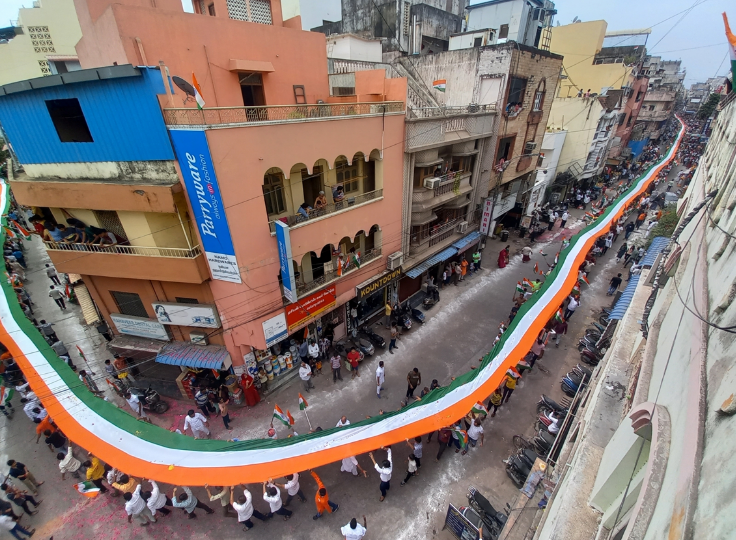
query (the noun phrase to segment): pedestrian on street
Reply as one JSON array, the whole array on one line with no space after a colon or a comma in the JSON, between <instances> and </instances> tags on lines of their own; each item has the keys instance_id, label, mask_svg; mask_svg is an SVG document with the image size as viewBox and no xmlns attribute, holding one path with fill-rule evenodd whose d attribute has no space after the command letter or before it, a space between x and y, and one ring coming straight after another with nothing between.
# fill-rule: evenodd
<instances>
[{"instance_id":1,"label":"pedestrian on street","mask_svg":"<svg viewBox=\"0 0 736 540\"><path fill-rule=\"evenodd\" d=\"M374 464L375 470L380 474L380 483L379 488L382 494L378 501L382 501L385 499L387 492L390 488L390 483L392 471L392 456L391 449L387 447L387 459L383 460L380 467L377 463L371 451L369 456ZM384 447L380 448L384 450Z\"/></svg>"},{"instance_id":2,"label":"pedestrian on street","mask_svg":"<svg viewBox=\"0 0 736 540\"><path fill-rule=\"evenodd\" d=\"M263 482L263 497L265 501L269 503L270 511L268 515L269 519L275 514L280 514L286 522L292 515L291 511L283 507L281 498L280 491L276 486L268 482Z\"/></svg>"},{"instance_id":3,"label":"pedestrian on street","mask_svg":"<svg viewBox=\"0 0 736 540\"><path fill-rule=\"evenodd\" d=\"M526 263L530 261L531 260L532 250L529 246L524 246L521 251L522 253L522 262Z\"/></svg>"},{"instance_id":4,"label":"pedestrian on street","mask_svg":"<svg viewBox=\"0 0 736 540\"><path fill-rule=\"evenodd\" d=\"M357 329L359 325L359 321L357 308L354 304L351 308L350 313L352 325L352 329L353 328Z\"/></svg>"},{"instance_id":5,"label":"pedestrian on street","mask_svg":"<svg viewBox=\"0 0 736 540\"><path fill-rule=\"evenodd\" d=\"M150 419L144 409L141 402L137 395L134 394L129 391L126 391L125 398L130 407L133 411L137 419L142 420L148 423L152 423Z\"/></svg>"},{"instance_id":6,"label":"pedestrian on street","mask_svg":"<svg viewBox=\"0 0 736 540\"><path fill-rule=\"evenodd\" d=\"M438 433L438 437L439 449L436 458L437 463L444 452L449 446L451 443L452 435L452 431L449 427L445 427L440 429Z\"/></svg>"},{"instance_id":7,"label":"pedestrian on street","mask_svg":"<svg viewBox=\"0 0 736 540\"><path fill-rule=\"evenodd\" d=\"M556 321L553 327L553 331L555 332L555 345L558 349L561 336L562 335L567 333L568 325L565 319Z\"/></svg>"},{"instance_id":8,"label":"pedestrian on street","mask_svg":"<svg viewBox=\"0 0 736 540\"><path fill-rule=\"evenodd\" d=\"M633 232L635 228L635 224L632 222L628 222L625 228L625 239L628 240L630 236Z\"/></svg>"},{"instance_id":9,"label":"pedestrian on street","mask_svg":"<svg viewBox=\"0 0 736 540\"><path fill-rule=\"evenodd\" d=\"M96 329L101 336L108 342L112 341L112 336L110 332L110 328L105 321L101 319L96 326Z\"/></svg>"},{"instance_id":10,"label":"pedestrian on street","mask_svg":"<svg viewBox=\"0 0 736 540\"><path fill-rule=\"evenodd\" d=\"M338 379L342 381L341 373L342 359L334 348L330 350L330 362L332 370L333 378L333 384L335 384Z\"/></svg>"},{"instance_id":11,"label":"pedestrian on street","mask_svg":"<svg viewBox=\"0 0 736 540\"><path fill-rule=\"evenodd\" d=\"M410 454L407 459L408 463L407 464L407 474L405 478L401 481L400 485L405 485L413 475L414 476L418 474L416 460L414 454Z\"/></svg>"},{"instance_id":12,"label":"pedestrian on street","mask_svg":"<svg viewBox=\"0 0 736 540\"><path fill-rule=\"evenodd\" d=\"M208 422L206 418L200 413L195 413L195 411L190 409L185 418L183 431L186 433L186 429L190 429L192 436L196 439L205 439L209 438L210 432L206 425Z\"/></svg>"},{"instance_id":13,"label":"pedestrian on street","mask_svg":"<svg viewBox=\"0 0 736 540\"><path fill-rule=\"evenodd\" d=\"M48 429L44 431L45 441L49 448L52 452L66 454L67 451L66 448L68 441L66 437L59 432L61 431Z\"/></svg>"},{"instance_id":14,"label":"pedestrian on street","mask_svg":"<svg viewBox=\"0 0 736 540\"><path fill-rule=\"evenodd\" d=\"M302 382L304 388L306 392L309 392L311 388L315 388L312 382L311 383L312 372L311 368L305 360L303 360L299 369L299 375Z\"/></svg>"},{"instance_id":15,"label":"pedestrian on street","mask_svg":"<svg viewBox=\"0 0 736 540\"><path fill-rule=\"evenodd\" d=\"M343 427L349 425L350 425L350 421L348 420L346 416L343 415L340 419L336 425L336 427Z\"/></svg>"},{"instance_id":16,"label":"pedestrian on street","mask_svg":"<svg viewBox=\"0 0 736 540\"><path fill-rule=\"evenodd\" d=\"M353 476L358 476L359 472L363 474L367 478L367 471L360 466L355 456L351 456L346 458L343 458L341 468L341 472L349 472L353 474Z\"/></svg>"},{"instance_id":17,"label":"pedestrian on street","mask_svg":"<svg viewBox=\"0 0 736 540\"><path fill-rule=\"evenodd\" d=\"M86 468L86 476L87 480L93 483L103 494L109 491L102 483L102 480L105 475L105 470L103 465L98 458L89 453L88 454L88 459L81 464Z\"/></svg>"},{"instance_id":18,"label":"pedestrian on street","mask_svg":"<svg viewBox=\"0 0 736 540\"><path fill-rule=\"evenodd\" d=\"M33 495L38 495L38 486L42 485L44 482L38 482L33 475L25 465L10 458L7 462L7 464L10 468L8 475L26 486Z\"/></svg>"},{"instance_id":19,"label":"pedestrian on street","mask_svg":"<svg viewBox=\"0 0 736 540\"><path fill-rule=\"evenodd\" d=\"M453 284L456 286L460 285L459 284L460 279L461 275L461 268L459 264L455 263L450 263L452 264L453 274Z\"/></svg>"},{"instance_id":20,"label":"pedestrian on street","mask_svg":"<svg viewBox=\"0 0 736 540\"><path fill-rule=\"evenodd\" d=\"M232 428L229 427L230 422L229 411L229 398L221 397L219 401L219 405L220 411L224 426L225 426L226 430L232 431Z\"/></svg>"},{"instance_id":21,"label":"pedestrian on street","mask_svg":"<svg viewBox=\"0 0 736 540\"><path fill-rule=\"evenodd\" d=\"M54 285L50 286L49 297L51 297L60 308L62 310L66 310L66 307L64 299L64 293L57 289L53 286Z\"/></svg>"},{"instance_id":22,"label":"pedestrian on street","mask_svg":"<svg viewBox=\"0 0 736 540\"><path fill-rule=\"evenodd\" d=\"M383 388L383 384L385 380L385 375L384 362L379 360L379 364L376 370L377 397L380 399L381 397L381 391Z\"/></svg>"},{"instance_id":23,"label":"pedestrian on street","mask_svg":"<svg viewBox=\"0 0 736 540\"><path fill-rule=\"evenodd\" d=\"M397 348L396 341L398 339L399 333L396 323L392 323L390 330L390 335L389 354L394 354L392 349Z\"/></svg>"},{"instance_id":24,"label":"pedestrian on street","mask_svg":"<svg viewBox=\"0 0 736 540\"><path fill-rule=\"evenodd\" d=\"M475 418L473 423L467 431L468 441L467 447L463 450L462 455L466 455L470 447L475 447L478 441L480 441L480 446L483 446L484 438L484 433L480 418Z\"/></svg>"},{"instance_id":25,"label":"pedestrian on street","mask_svg":"<svg viewBox=\"0 0 736 540\"><path fill-rule=\"evenodd\" d=\"M316 373L317 365L317 361L320 355L320 350L318 345L314 339L310 339L309 342L308 348L309 364L313 371L313 373Z\"/></svg>"},{"instance_id":26,"label":"pedestrian on street","mask_svg":"<svg viewBox=\"0 0 736 540\"><path fill-rule=\"evenodd\" d=\"M502 403L507 403L509 400L515 388L517 383L516 378L510 375L506 375L506 380L504 386L502 398Z\"/></svg>"},{"instance_id":27,"label":"pedestrian on street","mask_svg":"<svg viewBox=\"0 0 736 540\"><path fill-rule=\"evenodd\" d=\"M532 369L538 359L542 358L546 347L543 336L539 336L536 342L532 346L530 350L531 358L529 363Z\"/></svg>"},{"instance_id":28,"label":"pedestrian on street","mask_svg":"<svg viewBox=\"0 0 736 540\"><path fill-rule=\"evenodd\" d=\"M627 243L625 241L620 247L617 253L616 258L616 262L618 263L623 258L627 251L628 247Z\"/></svg>"},{"instance_id":29,"label":"pedestrian on street","mask_svg":"<svg viewBox=\"0 0 736 540\"><path fill-rule=\"evenodd\" d=\"M473 263L475 266L476 270L481 270L481 255L480 251L477 249L473 252L472 259Z\"/></svg>"},{"instance_id":30,"label":"pedestrian on street","mask_svg":"<svg viewBox=\"0 0 736 540\"><path fill-rule=\"evenodd\" d=\"M201 388L197 388L195 395L195 402L197 406L202 412L205 417L210 417L209 400L208 393Z\"/></svg>"},{"instance_id":31,"label":"pedestrian on street","mask_svg":"<svg viewBox=\"0 0 736 540\"><path fill-rule=\"evenodd\" d=\"M272 481L273 484L278 487L286 490L287 496L284 506L289 506L294 496L297 496L302 503L306 502L306 498L301 489L299 480L300 476L299 473L288 474L285 478L288 481L284 484L280 484Z\"/></svg>"},{"instance_id":32,"label":"pedestrian on street","mask_svg":"<svg viewBox=\"0 0 736 540\"><path fill-rule=\"evenodd\" d=\"M262 521L266 521L270 516L265 515L254 509L252 502L252 496L249 490L245 488L242 496L238 497L237 503L234 500L234 494L238 486L232 486L230 493L230 503L237 513L238 517L238 521L244 525L243 531L247 531L254 527L251 517L255 517Z\"/></svg>"},{"instance_id":33,"label":"pedestrian on street","mask_svg":"<svg viewBox=\"0 0 736 540\"><path fill-rule=\"evenodd\" d=\"M27 515L34 515L38 513L36 509L41 503L43 501L38 501L32 496L27 494L27 492L5 483L0 484L0 490L6 493L6 498L11 502L22 508ZM28 506L29 501L35 507L32 511Z\"/></svg>"},{"instance_id":34,"label":"pedestrian on street","mask_svg":"<svg viewBox=\"0 0 736 540\"><path fill-rule=\"evenodd\" d=\"M12 536L18 540L22 540L21 534L31 537L36 531L35 529L27 530L24 528L15 520L9 515L4 514L0 516L0 530L5 530L9 532Z\"/></svg>"},{"instance_id":35,"label":"pedestrian on street","mask_svg":"<svg viewBox=\"0 0 736 540\"><path fill-rule=\"evenodd\" d=\"M416 366L413 370L408 373L407 378L408 386L406 394L406 398L412 398L415 390L421 383L421 374Z\"/></svg>"},{"instance_id":36,"label":"pedestrian on street","mask_svg":"<svg viewBox=\"0 0 736 540\"><path fill-rule=\"evenodd\" d=\"M141 496L146 502L147 506L151 512L154 519L159 511L163 516L167 516L172 512L164 506L169 506L173 507L173 503L169 497L165 493L161 492L156 482L152 480L148 480L152 488L152 491L142 491Z\"/></svg>"},{"instance_id":37,"label":"pedestrian on street","mask_svg":"<svg viewBox=\"0 0 736 540\"><path fill-rule=\"evenodd\" d=\"M406 440L407 445L411 448L417 465L417 469L421 468L421 459L423 455L423 447L421 436L415 437L413 442Z\"/></svg>"},{"instance_id":38,"label":"pedestrian on street","mask_svg":"<svg viewBox=\"0 0 736 540\"><path fill-rule=\"evenodd\" d=\"M351 379L353 379L357 376L360 376L359 368L360 354L355 347L352 347L350 351L347 355L347 358L351 366Z\"/></svg>"},{"instance_id":39,"label":"pedestrian on street","mask_svg":"<svg viewBox=\"0 0 736 540\"><path fill-rule=\"evenodd\" d=\"M642 211L638 216L636 221L635 224L635 228L638 230L643 223L646 219L647 216L646 211Z\"/></svg>"},{"instance_id":40,"label":"pedestrian on street","mask_svg":"<svg viewBox=\"0 0 736 540\"><path fill-rule=\"evenodd\" d=\"M67 453L62 452L58 452L56 456L59 461L59 467L63 481L66 479L66 473L70 473L75 479L80 479L79 470L81 466L81 462L74 457L73 452L73 448L70 442Z\"/></svg>"},{"instance_id":41,"label":"pedestrian on street","mask_svg":"<svg viewBox=\"0 0 736 540\"><path fill-rule=\"evenodd\" d=\"M206 514L212 514L215 512L211 508L200 501L196 498L188 487L184 487L182 488L184 492L179 494L177 497L176 493L179 488L175 487L173 490L171 499L175 508L181 508L187 515L189 520L196 518L195 508L199 508L205 510Z\"/></svg>"},{"instance_id":42,"label":"pedestrian on street","mask_svg":"<svg viewBox=\"0 0 736 540\"><path fill-rule=\"evenodd\" d=\"M493 406L493 410L490 416L495 418L497 410L500 406L502 402L502 395L500 389L497 388L491 395L489 400L488 407L489 411Z\"/></svg>"},{"instance_id":43,"label":"pedestrian on street","mask_svg":"<svg viewBox=\"0 0 736 540\"><path fill-rule=\"evenodd\" d=\"M308 354L309 356L308 344L307 340L303 340L300 344L298 349L299 355L301 362L306 362L308 365Z\"/></svg>"},{"instance_id":44,"label":"pedestrian on street","mask_svg":"<svg viewBox=\"0 0 736 540\"><path fill-rule=\"evenodd\" d=\"M125 509L128 516L128 523L131 523L134 516L141 526L147 526L151 523L155 523L156 521L147 505L145 500L141 496L141 485L139 484L133 493L126 493L122 496L126 502L125 505Z\"/></svg>"},{"instance_id":45,"label":"pedestrian on street","mask_svg":"<svg viewBox=\"0 0 736 540\"><path fill-rule=\"evenodd\" d=\"M579 302L572 294L569 298L569 302L564 314L564 320L568 320L579 306Z\"/></svg>"},{"instance_id":46,"label":"pedestrian on street","mask_svg":"<svg viewBox=\"0 0 736 540\"><path fill-rule=\"evenodd\" d=\"M562 215L561 217L561 221L560 228L561 229L565 228L567 220L569 219L569 213L565 210Z\"/></svg>"},{"instance_id":47,"label":"pedestrian on street","mask_svg":"<svg viewBox=\"0 0 736 540\"><path fill-rule=\"evenodd\" d=\"M47 323L45 319L40 319L37 327L42 333L45 336L51 341L51 343L58 341L58 338L52 326L54 326L54 323Z\"/></svg>"},{"instance_id":48,"label":"pedestrian on street","mask_svg":"<svg viewBox=\"0 0 736 540\"><path fill-rule=\"evenodd\" d=\"M119 496L119 493L133 493L135 490L139 483L133 478L126 474L120 474L119 479L115 482L114 475L121 472L116 469L111 469L107 476L108 483L112 486L115 491L115 496Z\"/></svg>"},{"instance_id":49,"label":"pedestrian on street","mask_svg":"<svg viewBox=\"0 0 736 540\"><path fill-rule=\"evenodd\" d=\"M604 242L603 253L604 255L607 251L607 250L611 248L613 243L613 233L609 233L606 237Z\"/></svg>"},{"instance_id":50,"label":"pedestrian on street","mask_svg":"<svg viewBox=\"0 0 736 540\"><path fill-rule=\"evenodd\" d=\"M317 514L312 518L315 520L319 519L325 511L329 513L333 513L339 510L339 505L329 500L329 495L323 483L317 474L312 470L309 471L317 483L318 489L315 495L315 499Z\"/></svg>"},{"instance_id":51,"label":"pedestrian on street","mask_svg":"<svg viewBox=\"0 0 736 540\"><path fill-rule=\"evenodd\" d=\"M391 319L392 309L390 302L387 302L385 306L385 325L386 327L390 327L391 323Z\"/></svg>"},{"instance_id":52,"label":"pedestrian on street","mask_svg":"<svg viewBox=\"0 0 736 540\"><path fill-rule=\"evenodd\" d=\"M79 370L79 380L83 382L84 384L91 392L99 397L100 395L105 393L100 391L96 383L90 374L85 370Z\"/></svg>"},{"instance_id":53,"label":"pedestrian on street","mask_svg":"<svg viewBox=\"0 0 736 540\"><path fill-rule=\"evenodd\" d=\"M362 527L357 521L356 518L352 518L350 522L346 525L341 528L341 533L345 538L345 540L362 540L366 534L367 528L367 522L366 517L367 516L363 515L363 523Z\"/></svg>"},{"instance_id":54,"label":"pedestrian on street","mask_svg":"<svg viewBox=\"0 0 736 540\"><path fill-rule=\"evenodd\" d=\"M208 484L203 484L210 502L220 501L223 517L237 517L237 513L231 511L229 506L231 497L230 488L229 486L221 486L217 488L221 491L215 495L212 495Z\"/></svg>"},{"instance_id":55,"label":"pedestrian on street","mask_svg":"<svg viewBox=\"0 0 736 540\"><path fill-rule=\"evenodd\" d=\"M612 296L618 289L622 282L622 274L618 272L617 276L616 276L611 279L607 293L608 296Z\"/></svg>"}]
</instances>

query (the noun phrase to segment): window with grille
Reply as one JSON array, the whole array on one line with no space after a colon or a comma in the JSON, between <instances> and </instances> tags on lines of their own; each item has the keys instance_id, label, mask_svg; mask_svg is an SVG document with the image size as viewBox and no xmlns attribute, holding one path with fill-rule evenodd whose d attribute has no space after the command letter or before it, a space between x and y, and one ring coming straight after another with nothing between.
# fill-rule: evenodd
<instances>
[{"instance_id":1,"label":"window with grille","mask_svg":"<svg viewBox=\"0 0 736 540\"><path fill-rule=\"evenodd\" d=\"M195 304L199 304L198 300L193 298L175 297L176 303Z\"/></svg>"},{"instance_id":2,"label":"window with grille","mask_svg":"<svg viewBox=\"0 0 736 540\"><path fill-rule=\"evenodd\" d=\"M543 106L546 88L546 79L543 78L540 82L535 93L534 101L533 106L533 111L541 111Z\"/></svg>"},{"instance_id":3,"label":"window with grille","mask_svg":"<svg viewBox=\"0 0 736 540\"><path fill-rule=\"evenodd\" d=\"M283 174L277 171L272 172L268 171L264 177L264 183L262 187L268 216L277 215L285 211L283 180Z\"/></svg>"},{"instance_id":4,"label":"window with grille","mask_svg":"<svg viewBox=\"0 0 736 540\"><path fill-rule=\"evenodd\" d=\"M406 0L403 4L402 19L403 35L408 37L410 32L410 22L411 14L410 16L411 6L411 2L406 2Z\"/></svg>"},{"instance_id":5,"label":"window with grille","mask_svg":"<svg viewBox=\"0 0 736 540\"><path fill-rule=\"evenodd\" d=\"M271 5L269 0L226 0L229 17L232 19L271 25L272 21Z\"/></svg>"},{"instance_id":6,"label":"window with grille","mask_svg":"<svg viewBox=\"0 0 736 540\"><path fill-rule=\"evenodd\" d=\"M56 53L52 39L50 35L48 26L30 26L27 28L35 53Z\"/></svg>"},{"instance_id":7,"label":"window with grille","mask_svg":"<svg viewBox=\"0 0 736 540\"><path fill-rule=\"evenodd\" d=\"M113 233L122 239L129 240L116 211L102 211L94 210L93 212L100 226L106 230Z\"/></svg>"},{"instance_id":8,"label":"window with grille","mask_svg":"<svg viewBox=\"0 0 736 540\"><path fill-rule=\"evenodd\" d=\"M126 315L146 318L150 318L145 307L138 294L126 292L110 291L110 293L116 303L119 313Z\"/></svg>"},{"instance_id":9,"label":"window with grille","mask_svg":"<svg viewBox=\"0 0 736 540\"><path fill-rule=\"evenodd\" d=\"M198 6L200 15L201 14L206 14L205 4L205 0L198 0Z\"/></svg>"},{"instance_id":10,"label":"window with grille","mask_svg":"<svg viewBox=\"0 0 736 540\"><path fill-rule=\"evenodd\" d=\"M355 87L339 87L335 86L337 87L333 87L333 95L336 96L350 96L355 95Z\"/></svg>"},{"instance_id":11,"label":"window with grille","mask_svg":"<svg viewBox=\"0 0 736 540\"><path fill-rule=\"evenodd\" d=\"M509 25L507 24L501 24L500 27L499 32L498 39L504 39L508 38L509 29Z\"/></svg>"},{"instance_id":12,"label":"window with grille","mask_svg":"<svg viewBox=\"0 0 736 540\"><path fill-rule=\"evenodd\" d=\"M337 184L343 184L345 194L346 193L354 192L359 190L359 173L357 159L352 165L348 165L347 161L344 160L337 163L336 172Z\"/></svg>"}]
</instances>

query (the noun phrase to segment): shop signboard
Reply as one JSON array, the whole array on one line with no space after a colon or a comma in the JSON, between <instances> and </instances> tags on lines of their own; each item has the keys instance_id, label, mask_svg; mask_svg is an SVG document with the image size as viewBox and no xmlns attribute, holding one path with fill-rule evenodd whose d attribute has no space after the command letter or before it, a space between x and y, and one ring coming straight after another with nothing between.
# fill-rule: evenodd
<instances>
[{"instance_id":1,"label":"shop signboard","mask_svg":"<svg viewBox=\"0 0 736 540\"><path fill-rule=\"evenodd\" d=\"M167 303L152 303L153 308L159 323L166 325L173 325L208 328L219 328L221 324L215 305L199 304Z\"/></svg>"},{"instance_id":2,"label":"shop signboard","mask_svg":"<svg viewBox=\"0 0 736 540\"><path fill-rule=\"evenodd\" d=\"M165 341L170 339L165 327L161 323L150 319L113 313L109 316L120 334L135 336Z\"/></svg>"},{"instance_id":3,"label":"shop signboard","mask_svg":"<svg viewBox=\"0 0 736 540\"><path fill-rule=\"evenodd\" d=\"M282 312L277 315L267 320L262 323L266 345L268 347L272 346L288 336L288 329L285 314Z\"/></svg>"},{"instance_id":4,"label":"shop signboard","mask_svg":"<svg viewBox=\"0 0 736 540\"><path fill-rule=\"evenodd\" d=\"M309 323L321 314L333 308L336 303L336 288L334 284L311 295L305 297L286 307L286 319L289 334Z\"/></svg>"},{"instance_id":5,"label":"shop signboard","mask_svg":"<svg viewBox=\"0 0 736 540\"><path fill-rule=\"evenodd\" d=\"M450 503L446 516L445 524L443 529L447 529L451 532L453 536L459 540L480 540L480 530L456 508Z\"/></svg>"},{"instance_id":6,"label":"shop signboard","mask_svg":"<svg viewBox=\"0 0 736 540\"><path fill-rule=\"evenodd\" d=\"M277 220L274 222L276 230L276 236L278 248L280 267L283 289L283 293L288 302L295 302L297 299L296 282L292 262L292 254L290 240L290 232L287 224Z\"/></svg>"},{"instance_id":7,"label":"shop signboard","mask_svg":"<svg viewBox=\"0 0 736 540\"><path fill-rule=\"evenodd\" d=\"M227 220L224 206L205 132L200 130L177 130L173 129L169 131L180 167L184 183L213 279L237 283L242 283L241 277Z\"/></svg>"},{"instance_id":8,"label":"shop signboard","mask_svg":"<svg viewBox=\"0 0 736 540\"><path fill-rule=\"evenodd\" d=\"M483 208L480 226L480 231L482 235L488 236L492 234L492 214L493 198L488 198L484 200Z\"/></svg>"},{"instance_id":9,"label":"shop signboard","mask_svg":"<svg viewBox=\"0 0 736 540\"><path fill-rule=\"evenodd\" d=\"M366 283L360 285L356 287L356 299L360 301L369 296L373 293L389 284L399 280L403 276L403 271L401 267L383 274Z\"/></svg>"}]
</instances>

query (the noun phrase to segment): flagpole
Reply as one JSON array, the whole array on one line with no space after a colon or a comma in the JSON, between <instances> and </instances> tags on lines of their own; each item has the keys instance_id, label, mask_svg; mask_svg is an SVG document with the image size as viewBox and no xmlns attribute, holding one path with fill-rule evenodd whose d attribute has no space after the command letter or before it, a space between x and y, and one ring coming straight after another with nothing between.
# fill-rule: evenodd
<instances>
[{"instance_id":1,"label":"flagpole","mask_svg":"<svg viewBox=\"0 0 736 540\"><path fill-rule=\"evenodd\" d=\"M310 430L311 432L313 429L310 420L307 413L307 409L305 407L304 411L306 419L307 419Z\"/></svg>"}]
</instances>

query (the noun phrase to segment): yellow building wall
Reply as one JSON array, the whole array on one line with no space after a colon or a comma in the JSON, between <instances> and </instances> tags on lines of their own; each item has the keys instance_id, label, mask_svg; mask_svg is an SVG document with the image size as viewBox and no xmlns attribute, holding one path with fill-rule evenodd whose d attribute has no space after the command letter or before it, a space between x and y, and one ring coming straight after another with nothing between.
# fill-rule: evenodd
<instances>
[{"instance_id":1,"label":"yellow building wall","mask_svg":"<svg viewBox=\"0 0 736 540\"><path fill-rule=\"evenodd\" d=\"M145 213L144 215L150 227L155 245L159 247L178 248L188 248L187 240L178 217L174 214L162 213Z\"/></svg>"},{"instance_id":2,"label":"yellow building wall","mask_svg":"<svg viewBox=\"0 0 736 540\"><path fill-rule=\"evenodd\" d=\"M607 27L606 21L598 20L553 27L550 48L550 52L563 55L563 72L567 77L560 80L557 95L562 98L576 96L580 90L600 94L603 88L613 87L618 89L628 81L631 70L621 63L593 65L595 55L601 50Z\"/></svg>"},{"instance_id":3,"label":"yellow building wall","mask_svg":"<svg viewBox=\"0 0 736 540\"><path fill-rule=\"evenodd\" d=\"M24 8L19 10L18 25L22 26L23 34L18 35L7 43L0 44L0 85L43 76L42 68L38 61L45 61L48 55L57 55L76 56L75 44L82 38L81 30L76 13L73 0L42 0L39 8ZM44 26L48 27L54 51L50 52L43 51L36 52L33 45L29 27Z\"/></svg>"},{"instance_id":4,"label":"yellow building wall","mask_svg":"<svg viewBox=\"0 0 736 540\"><path fill-rule=\"evenodd\" d=\"M131 246L151 247L155 247L156 245L152 230L145 213L140 212L118 211L117 214L129 241Z\"/></svg>"},{"instance_id":5,"label":"yellow building wall","mask_svg":"<svg viewBox=\"0 0 736 540\"><path fill-rule=\"evenodd\" d=\"M575 162L584 167L603 108L598 99L587 98L561 98L557 97L553 101L549 118L547 124L547 132L554 132L566 130L567 134L561 152L557 172L564 172Z\"/></svg>"}]
</instances>

